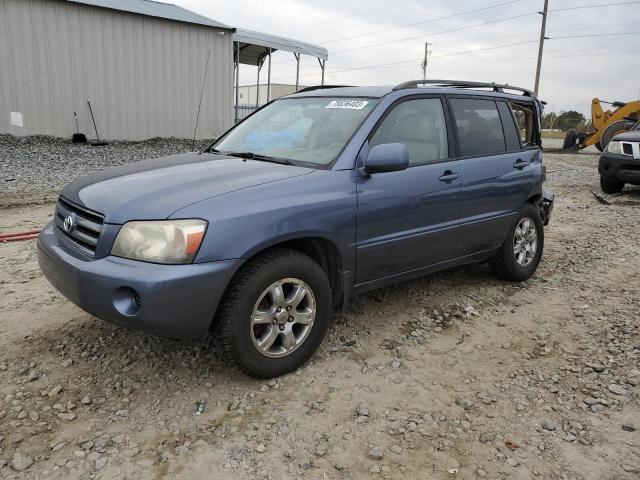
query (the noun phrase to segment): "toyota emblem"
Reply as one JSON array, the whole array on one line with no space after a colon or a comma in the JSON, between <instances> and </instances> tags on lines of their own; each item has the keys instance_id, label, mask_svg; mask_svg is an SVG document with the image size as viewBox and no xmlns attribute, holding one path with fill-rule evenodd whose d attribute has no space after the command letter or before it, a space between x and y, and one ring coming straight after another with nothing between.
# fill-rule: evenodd
<instances>
[{"instance_id":1,"label":"toyota emblem","mask_svg":"<svg viewBox=\"0 0 640 480\"><path fill-rule=\"evenodd\" d=\"M64 220L63 226L64 230L68 233L71 232L75 225L73 216L72 215L68 215Z\"/></svg>"}]
</instances>

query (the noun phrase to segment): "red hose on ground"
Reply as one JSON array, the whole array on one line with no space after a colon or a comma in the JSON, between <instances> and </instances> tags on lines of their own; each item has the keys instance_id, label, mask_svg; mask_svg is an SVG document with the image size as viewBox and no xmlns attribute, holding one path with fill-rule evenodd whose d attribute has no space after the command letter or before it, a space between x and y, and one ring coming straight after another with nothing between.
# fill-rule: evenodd
<instances>
[{"instance_id":1,"label":"red hose on ground","mask_svg":"<svg viewBox=\"0 0 640 480\"><path fill-rule=\"evenodd\" d=\"M37 238L37 237L41 230L39 229L35 229L30 231L22 232L10 233L0 234L0 243L15 241L29 240Z\"/></svg>"}]
</instances>

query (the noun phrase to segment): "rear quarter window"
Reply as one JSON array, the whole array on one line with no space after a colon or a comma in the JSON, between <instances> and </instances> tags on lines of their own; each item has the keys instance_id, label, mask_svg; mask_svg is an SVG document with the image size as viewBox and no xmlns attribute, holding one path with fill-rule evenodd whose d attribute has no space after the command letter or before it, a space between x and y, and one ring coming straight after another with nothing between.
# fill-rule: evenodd
<instances>
[{"instance_id":1,"label":"rear quarter window","mask_svg":"<svg viewBox=\"0 0 640 480\"><path fill-rule=\"evenodd\" d=\"M505 138L496 102L492 100L469 98L450 98L450 103L457 132L461 156L476 156L500 153L506 151Z\"/></svg>"}]
</instances>

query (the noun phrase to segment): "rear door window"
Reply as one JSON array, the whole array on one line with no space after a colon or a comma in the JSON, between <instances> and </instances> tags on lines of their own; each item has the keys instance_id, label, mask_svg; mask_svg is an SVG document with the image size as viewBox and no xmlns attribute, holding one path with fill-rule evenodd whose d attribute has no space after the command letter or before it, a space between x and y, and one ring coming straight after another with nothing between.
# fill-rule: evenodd
<instances>
[{"instance_id":1,"label":"rear door window","mask_svg":"<svg viewBox=\"0 0 640 480\"><path fill-rule=\"evenodd\" d=\"M505 138L496 102L492 100L469 98L451 98L450 102L457 132L461 156L480 156L506 152Z\"/></svg>"},{"instance_id":2,"label":"rear door window","mask_svg":"<svg viewBox=\"0 0 640 480\"><path fill-rule=\"evenodd\" d=\"M507 150L510 151L521 150L521 145L520 137L511 108L507 103L503 101L497 102L503 126Z\"/></svg>"},{"instance_id":3,"label":"rear door window","mask_svg":"<svg viewBox=\"0 0 640 480\"><path fill-rule=\"evenodd\" d=\"M405 145L409 153L409 161L410 165L424 164L437 162L448 158L448 143L445 116L442 101L438 98L422 98L405 101L397 105L390 111L371 138L369 142L370 147L381 144L392 143L401 143Z\"/></svg>"}]
</instances>

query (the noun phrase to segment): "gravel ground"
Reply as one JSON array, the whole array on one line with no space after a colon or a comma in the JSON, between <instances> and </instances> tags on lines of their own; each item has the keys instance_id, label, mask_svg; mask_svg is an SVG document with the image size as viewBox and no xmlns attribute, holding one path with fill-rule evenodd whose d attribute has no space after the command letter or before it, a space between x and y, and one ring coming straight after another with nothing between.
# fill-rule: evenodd
<instances>
[{"instance_id":1,"label":"gravel ground","mask_svg":"<svg viewBox=\"0 0 640 480\"><path fill-rule=\"evenodd\" d=\"M250 379L220 363L217 337L194 343L167 340L105 324L74 307L49 286L38 271L33 242L0 244L0 325L0 478L113 478L360 479L515 479L630 480L640 478L640 384L640 188L626 188L620 195L605 196L610 205L600 204L589 191L598 192L595 154L588 152L570 155L544 154L549 173L548 185L559 195L551 225L547 228L544 260L534 278L517 285L498 281L482 266L468 266L381 290L353 299L345 315L337 313L321 349L304 368L268 383ZM52 204L4 208L0 220L0 232L42 225L51 215Z\"/></svg>"},{"instance_id":2,"label":"gravel ground","mask_svg":"<svg viewBox=\"0 0 640 480\"><path fill-rule=\"evenodd\" d=\"M152 158L191 151L204 147L211 143L207 140L195 142L195 148L192 140L172 138L159 138L138 142L111 142L105 146L92 146L88 144L74 144L69 140L45 136L17 137L10 135L0 135L0 186L0 207L6 206L50 202L55 200L63 186L75 178L116 165L120 165L147 158Z\"/></svg>"}]
</instances>

